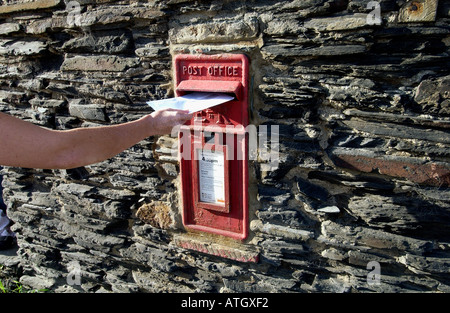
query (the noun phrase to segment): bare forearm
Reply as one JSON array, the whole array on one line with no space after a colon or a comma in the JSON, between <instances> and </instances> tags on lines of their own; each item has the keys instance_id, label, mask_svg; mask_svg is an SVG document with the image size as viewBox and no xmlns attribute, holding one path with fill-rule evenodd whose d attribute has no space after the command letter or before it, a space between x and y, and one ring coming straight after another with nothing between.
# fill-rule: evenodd
<instances>
[{"instance_id":1,"label":"bare forearm","mask_svg":"<svg viewBox=\"0 0 450 313\"><path fill-rule=\"evenodd\" d=\"M33 168L58 169L79 167L108 159L151 135L165 134L170 133L173 126L181 124L192 117L186 111L170 110L165 110L152 113L132 122L109 126L86 128L62 131L49 130L18 119L0 112L0 165Z\"/></svg>"},{"instance_id":2,"label":"bare forearm","mask_svg":"<svg viewBox=\"0 0 450 313\"><path fill-rule=\"evenodd\" d=\"M151 135L152 135L151 126L151 116L146 116L138 120L123 124L111 126L87 128L80 128L58 133L61 144L58 145L58 156L55 160L55 168L72 168L95 163L111 158L119 153Z\"/></svg>"}]
</instances>

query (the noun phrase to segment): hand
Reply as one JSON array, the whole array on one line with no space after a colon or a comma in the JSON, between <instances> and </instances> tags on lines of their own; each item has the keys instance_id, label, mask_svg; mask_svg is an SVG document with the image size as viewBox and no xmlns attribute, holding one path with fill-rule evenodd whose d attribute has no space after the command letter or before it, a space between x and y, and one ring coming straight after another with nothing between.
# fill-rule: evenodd
<instances>
[{"instance_id":1,"label":"hand","mask_svg":"<svg viewBox=\"0 0 450 313\"><path fill-rule=\"evenodd\" d=\"M173 128L178 125L183 124L187 121L191 119L193 115L187 110L164 109L166 110L162 110L154 112L149 115L151 118L151 124L150 126L152 130L152 135L157 135L170 134Z\"/></svg>"}]
</instances>

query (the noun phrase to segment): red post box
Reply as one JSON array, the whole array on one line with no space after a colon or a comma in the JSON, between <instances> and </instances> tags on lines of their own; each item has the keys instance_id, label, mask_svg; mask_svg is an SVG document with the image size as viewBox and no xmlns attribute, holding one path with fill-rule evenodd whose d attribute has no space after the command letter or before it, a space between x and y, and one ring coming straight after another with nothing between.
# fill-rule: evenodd
<instances>
[{"instance_id":1,"label":"red post box","mask_svg":"<svg viewBox=\"0 0 450 313\"><path fill-rule=\"evenodd\" d=\"M181 96L191 92L208 92L227 93L234 97L232 101L195 113L193 118L181 127L179 135L179 147L181 178L181 187L183 210L183 224L188 229L216 234L242 240L248 236L248 138L245 129L248 124L248 76L249 69L247 56L239 54L222 54L220 55L178 55L174 58L175 80L175 91L177 96Z\"/></svg>"}]
</instances>

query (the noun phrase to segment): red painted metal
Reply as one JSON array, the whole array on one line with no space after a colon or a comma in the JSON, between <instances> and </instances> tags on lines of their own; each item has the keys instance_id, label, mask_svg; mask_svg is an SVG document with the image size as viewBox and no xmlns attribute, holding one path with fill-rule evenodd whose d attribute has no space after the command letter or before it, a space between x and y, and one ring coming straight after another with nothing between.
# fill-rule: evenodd
<instances>
[{"instance_id":1,"label":"red painted metal","mask_svg":"<svg viewBox=\"0 0 450 313\"><path fill-rule=\"evenodd\" d=\"M248 124L248 73L249 69L247 56L239 54L223 54L219 55L179 55L174 58L175 80L175 87L176 95L180 96L190 92L214 92L229 93L234 96L235 100L196 113L191 121L182 126L180 130L180 149L186 149L187 144L191 145L190 153L186 155L185 151L180 150L181 190L183 201L183 221L185 228L193 230L212 233L240 240L246 239L248 232L248 161L247 157L248 139L245 128ZM199 150L215 152L224 157L223 166L219 169L224 171L223 175L224 199L217 200L213 203L201 201L200 190L200 160L198 160ZM207 135L211 140L206 140Z\"/></svg>"},{"instance_id":2,"label":"red painted metal","mask_svg":"<svg viewBox=\"0 0 450 313\"><path fill-rule=\"evenodd\" d=\"M187 80L185 81L181 81L177 88L177 92L192 92L196 91L203 92L212 92L229 93L235 95L238 100L241 95L242 84L240 82L220 81L209 81L206 83L202 80Z\"/></svg>"},{"instance_id":3,"label":"red painted metal","mask_svg":"<svg viewBox=\"0 0 450 313\"><path fill-rule=\"evenodd\" d=\"M231 123L235 125L248 125L248 81L249 65L247 57L242 54L222 54L218 55L178 55L174 57L175 80L175 91L177 96L181 96L189 92L223 92L233 94L237 100L211 108L215 114L226 116Z\"/></svg>"}]
</instances>

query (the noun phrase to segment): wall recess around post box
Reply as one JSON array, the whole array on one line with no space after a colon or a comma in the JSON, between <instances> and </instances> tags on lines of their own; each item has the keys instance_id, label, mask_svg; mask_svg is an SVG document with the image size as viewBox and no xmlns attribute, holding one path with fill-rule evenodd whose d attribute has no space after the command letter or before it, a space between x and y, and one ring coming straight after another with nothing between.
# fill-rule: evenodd
<instances>
[{"instance_id":1,"label":"wall recess around post box","mask_svg":"<svg viewBox=\"0 0 450 313\"><path fill-rule=\"evenodd\" d=\"M196 113L191 120L181 127L179 138L181 182L181 189L183 208L183 223L186 229L215 234L239 240L247 239L248 232L248 159L247 155L248 141L245 128L248 124L248 76L249 69L247 56L241 54L222 54L218 55L178 55L174 58L175 80L175 92L178 97L190 92L209 92L226 93L233 96L234 100L210 108Z\"/></svg>"}]
</instances>

